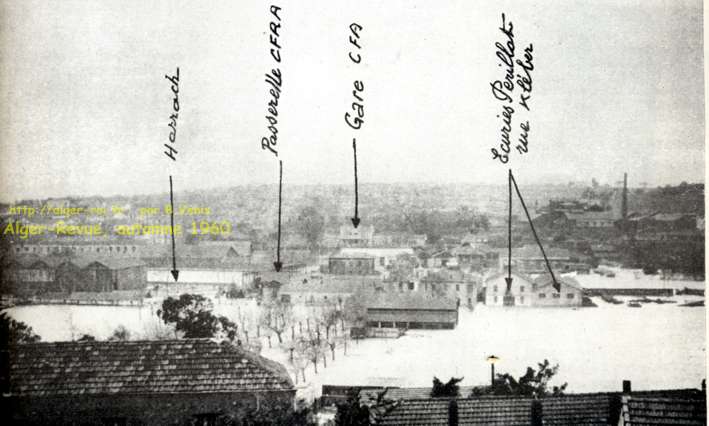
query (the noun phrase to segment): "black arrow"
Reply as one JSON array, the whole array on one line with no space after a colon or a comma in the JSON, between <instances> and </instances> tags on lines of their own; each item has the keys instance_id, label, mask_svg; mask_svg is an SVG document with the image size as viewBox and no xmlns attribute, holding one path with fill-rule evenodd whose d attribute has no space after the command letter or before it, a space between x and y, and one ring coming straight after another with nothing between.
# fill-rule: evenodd
<instances>
[{"instance_id":1,"label":"black arrow","mask_svg":"<svg viewBox=\"0 0 709 426\"><path fill-rule=\"evenodd\" d=\"M556 279L548 259L541 242L537 234L533 224L532 220L522 196L517 184L510 169L509 177L514 187L522 206L528 221L534 237L541 251L546 264L548 270L551 276L553 285L557 292L560 292L560 285Z\"/></svg>"},{"instance_id":2,"label":"black arrow","mask_svg":"<svg viewBox=\"0 0 709 426\"><path fill-rule=\"evenodd\" d=\"M282 201L282 161L279 161L279 181L278 204L278 220L277 243L277 259L274 263L275 271L280 272L282 265L280 258L281 238L281 215L282 209L281 205Z\"/></svg>"},{"instance_id":3,"label":"black arrow","mask_svg":"<svg viewBox=\"0 0 709 426\"><path fill-rule=\"evenodd\" d=\"M355 193L355 211L354 216L351 220L354 228L357 228L360 223L360 219L358 216L358 187L357 164L357 158L356 143L356 139L353 138L353 142L354 164Z\"/></svg>"},{"instance_id":4,"label":"black arrow","mask_svg":"<svg viewBox=\"0 0 709 426\"><path fill-rule=\"evenodd\" d=\"M174 224L174 212L173 189L173 185L172 178L171 174L169 178L170 184L170 189L171 221L171 232L172 254L172 268L171 273L176 283L178 281L179 271L176 265L176 256Z\"/></svg>"},{"instance_id":5,"label":"black arrow","mask_svg":"<svg viewBox=\"0 0 709 426\"><path fill-rule=\"evenodd\" d=\"M508 243L508 275L505 279L507 286L507 293L511 292L511 286L513 279L511 273L512 242L512 223L511 225L512 217L512 173L510 168L508 178Z\"/></svg>"}]
</instances>

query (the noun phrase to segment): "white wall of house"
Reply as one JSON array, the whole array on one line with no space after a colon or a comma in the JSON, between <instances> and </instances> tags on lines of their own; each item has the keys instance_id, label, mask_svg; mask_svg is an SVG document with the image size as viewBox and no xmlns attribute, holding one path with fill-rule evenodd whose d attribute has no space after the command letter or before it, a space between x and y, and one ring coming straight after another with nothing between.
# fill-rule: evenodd
<instances>
[{"instance_id":1,"label":"white wall of house","mask_svg":"<svg viewBox=\"0 0 709 426\"><path fill-rule=\"evenodd\" d=\"M533 283L524 278L513 274L513 279L511 287L511 293L515 298L515 306L532 306L533 296L534 296L533 287ZM506 284L505 279L506 275L501 275L486 281L486 291L485 298L487 306L503 306L503 297L506 291Z\"/></svg>"}]
</instances>

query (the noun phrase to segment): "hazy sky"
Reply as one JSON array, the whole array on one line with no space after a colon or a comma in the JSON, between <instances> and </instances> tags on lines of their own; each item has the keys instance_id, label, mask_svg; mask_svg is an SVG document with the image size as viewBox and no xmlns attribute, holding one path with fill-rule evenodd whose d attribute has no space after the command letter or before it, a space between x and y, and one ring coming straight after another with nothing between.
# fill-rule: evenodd
<instances>
[{"instance_id":1,"label":"hazy sky","mask_svg":"<svg viewBox=\"0 0 709 426\"><path fill-rule=\"evenodd\" d=\"M651 185L704 180L704 103L702 5L700 1L543 1L529 2L403 1L282 1L280 39L284 82L278 110L279 145L286 183L352 182L352 138L357 136L360 180L364 182L505 182L507 168L491 160L490 149L499 138L499 103L492 98L489 82L503 77L493 43L505 40L498 29L503 11L513 23L518 52L530 42L535 46L529 153L510 162L520 183L597 179L613 183L627 170L631 185L646 181ZM178 190L253 183L277 183L276 157L261 149L260 138L266 134L266 107L270 97L263 75L274 66L268 43L269 3L258 1L190 2L162 1L3 1L0 10L0 177L3 199L74 195L166 192L170 173ZM180 110L177 135L178 162L173 164L163 155L172 103L170 84L163 77L180 66ZM355 133L344 121L355 79L364 81L365 125ZM363 64L349 63L349 23L362 24Z\"/></svg>"}]
</instances>

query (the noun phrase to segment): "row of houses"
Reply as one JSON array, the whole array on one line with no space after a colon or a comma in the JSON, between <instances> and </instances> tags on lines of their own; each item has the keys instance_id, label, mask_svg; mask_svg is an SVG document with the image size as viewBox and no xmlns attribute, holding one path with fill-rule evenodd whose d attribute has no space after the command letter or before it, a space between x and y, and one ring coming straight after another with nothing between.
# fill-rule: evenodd
<instances>
[{"instance_id":1,"label":"row of houses","mask_svg":"<svg viewBox=\"0 0 709 426\"><path fill-rule=\"evenodd\" d=\"M17 256L3 257L0 287L3 294L11 294L23 296L28 296L49 293L95 292L104 292L130 290L143 290L146 285L146 269L144 263L133 259L80 257L66 258L60 257Z\"/></svg>"}]
</instances>

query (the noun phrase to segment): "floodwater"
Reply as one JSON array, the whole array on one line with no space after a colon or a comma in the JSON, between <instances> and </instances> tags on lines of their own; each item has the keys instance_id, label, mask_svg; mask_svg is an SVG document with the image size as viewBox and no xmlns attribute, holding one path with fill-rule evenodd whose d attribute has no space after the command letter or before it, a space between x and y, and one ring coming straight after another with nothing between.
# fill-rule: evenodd
<instances>
[{"instance_id":1,"label":"floodwater","mask_svg":"<svg viewBox=\"0 0 709 426\"><path fill-rule=\"evenodd\" d=\"M569 382L568 392L587 392L620 390L622 380L631 380L634 389L698 387L706 374L706 337L705 308L678 307L679 303L704 299L696 296L675 296L670 304L645 304L640 308L607 304L595 298L598 308L490 308L479 304L472 312L461 308L459 325L453 330L412 330L399 339L367 339L357 343L349 342L346 357L340 347L337 351L334 363L328 355L328 368L318 367L319 374L315 375L311 365L306 371L307 393L316 393L321 384L412 386L429 386L434 375L445 381L452 376L465 378L461 385L481 385L489 382L490 366L485 360L491 353L501 358L496 365L497 372L508 372L516 376L522 375L527 367L547 359L554 364L559 364L558 382ZM100 339L108 337L117 326L123 325L132 332L134 338L148 337L160 324L154 312L158 306L150 305L139 307L40 305L15 307L8 310L11 316L30 325L45 341L69 340L87 333ZM254 325L257 308L252 301L242 301L237 304L217 304L214 310L239 322L244 319ZM275 346L270 350L264 341L264 355L287 365L287 354Z\"/></svg>"}]
</instances>

